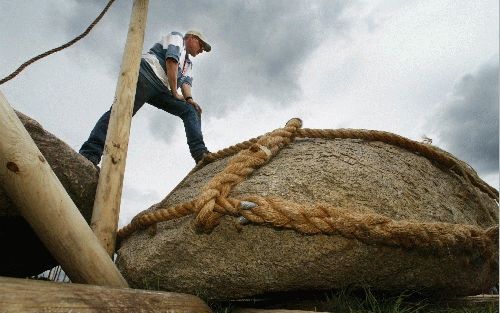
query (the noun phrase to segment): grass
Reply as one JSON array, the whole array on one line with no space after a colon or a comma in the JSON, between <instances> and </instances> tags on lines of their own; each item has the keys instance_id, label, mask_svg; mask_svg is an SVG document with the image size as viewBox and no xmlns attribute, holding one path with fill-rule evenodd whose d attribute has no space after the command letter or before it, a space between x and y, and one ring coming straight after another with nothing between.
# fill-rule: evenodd
<instances>
[{"instance_id":1,"label":"grass","mask_svg":"<svg viewBox=\"0 0 500 313\"><path fill-rule=\"evenodd\" d=\"M296 308L298 309L321 312L372 313L492 313L497 312L498 305L486 305L482 307L458 308L454 308L440 307L417 294L412 292L404 292L395 296L388 296L379 294L375 294L369 289L365 289L361 292L355 292L348 289L344 289L339 291L326 293L323 300L315 302L314 306L308 305L308 308ZM234 308L231 304L223 303L209 303L214 313L231 313Z\"/></svg>"},{"instance_id":2,"label":"grass","mask_svg":"<svg viewBox=\"0 0 500 313\"><path fill-rule=\"evenodd\" d=\"M350 313L498 313L498 305L487 304L480 307L458 308L440 307L416 292L412 292L406 291L394 296L375 293L369 288L364 289L360 291L347 288L341 290L324 293L323 297L314 301L314 305L308 304L307 308L296 308L298 309L321 312ZM196 295L205 300L212 309L214 313L231 313L235 308L235 303L227 302L213 302L207 299L201 294ZM160 290L159 278L152 282L144 280L145 289L154 290Z\"/></svg>"}]
</instances>

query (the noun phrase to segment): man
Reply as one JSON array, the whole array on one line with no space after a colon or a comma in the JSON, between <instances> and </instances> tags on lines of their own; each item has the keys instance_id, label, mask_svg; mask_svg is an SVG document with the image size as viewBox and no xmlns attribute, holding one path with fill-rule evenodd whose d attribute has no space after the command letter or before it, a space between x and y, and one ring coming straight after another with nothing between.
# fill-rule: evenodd
<instances>
[{"instance_id":1,"label":"man","mask_svg":"<svg viewBox=\"0 0 500 313\"><path fill-rule=\"evenodd\" d=\"M148 53L143 54L141 61L133 110L133 116L146 102L158 108L181 118L183 122L190 152L197 164L208 152L203 139L201 128L201 108L193 98L191 93L192 81L191 71L193 66L190 57L195 57L201 53L210 51L211 47L200 32L190 31L183 36L177 32L173 32L165 36L150 49ZM97 122L88 139L82 146L79 152L95 165L100 162L103 152L111 110L110 108ZM177 91L180 87L182 95Z\"/></svg>"}]
</instances>

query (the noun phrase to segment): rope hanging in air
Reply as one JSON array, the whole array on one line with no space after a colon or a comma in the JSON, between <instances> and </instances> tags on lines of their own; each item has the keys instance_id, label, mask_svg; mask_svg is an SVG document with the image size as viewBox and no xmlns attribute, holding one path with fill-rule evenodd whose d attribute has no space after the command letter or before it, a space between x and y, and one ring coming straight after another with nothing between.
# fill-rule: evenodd
<instances>
[{"instance_id":1,"label":"rope hanging in air","mask_svg":"<svg viewBox=\"0 0 500 313\"><path fill-rule=\"evenodd\" d=\"M77 42L86 36L94 27L101 19L115 0L110 0L106 6L99 15L87 28L83 33L76 37L72 40L60 46L53 49L47 51L32 58L24 63L20 66L13 72L0 80L0 85L1 85L17 76L20 72L33 63L45 57L62 50L69 47Z\"/></svg>"}]
</instances>

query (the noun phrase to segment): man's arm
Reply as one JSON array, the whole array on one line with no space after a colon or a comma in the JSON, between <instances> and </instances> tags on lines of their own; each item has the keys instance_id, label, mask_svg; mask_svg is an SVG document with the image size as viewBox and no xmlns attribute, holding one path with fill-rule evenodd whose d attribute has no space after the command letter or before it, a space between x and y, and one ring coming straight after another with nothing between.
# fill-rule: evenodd
<instances>
[{"instance_id":1,"label":"man's arm","mask_svg":"<svg viewBox=\"0 0 500 313\"><path fill-rule=\"evenodd\" d=\"M202 111L201 107L193 100L191 90L191 85L187 83L183 83L181 87L181 91L187 103L191 105L195 108L199 115L201 115Z\"/></svg>"},{"instance_id":2,"label":"man's arm","mask_svg":"<svg viewBox=\"0 0 500 313\"><path fill-rule=\"evenodd\" d=\"M178 64L176 60L172 58L167 58L166 62L168 83L173 96L178 100L184 100L184 97L177 92L177 74Z\"/></svg>"}]
</instances>

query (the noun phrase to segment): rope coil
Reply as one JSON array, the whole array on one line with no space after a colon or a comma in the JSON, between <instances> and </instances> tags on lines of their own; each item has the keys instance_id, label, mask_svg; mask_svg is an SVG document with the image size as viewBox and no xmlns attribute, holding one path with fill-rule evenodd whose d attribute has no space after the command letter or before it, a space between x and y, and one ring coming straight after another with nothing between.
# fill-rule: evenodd
<instances>
[{"instance_id":1,"label":"rope coil","mask_svg":"<svg viewBox=\"0 0 500 313\"><path fill-rule=\"evenodd\" d=\"M232 189L257 169L264 165L284 147L294 141L295 138L360 139L371 141L382 141L408 150L435 161L473 185L493 199L498 200L498 191L483 182L473 170L436 148L388 132L344 129L334 130L302 129L302 120L293 118L282 128L210 155L199 163L190 173L194 172L211 162L234 154L225 169L210 180L196 199L173 207L159 208L152 212L139 214L130 224L118 231L118 237L122 239L127 237L138 229L142 229L160 222L195 214L194 225L199 232L209 232L218 225L222 216L227 215L239 217L254 224L271 225L278 228L291 229L307 235L322 234L339 235L344 237L358 240L366 244L377 244L408 249L417 248L422 251L432 251L432 253L480 253L488 258L492 256L498 244L498 225L485 230L477 226L445 223L425 223L413 221L398 221L379 214L363 214L325 204L309 205L299 204L275 197L248 196L242 199L227 198Z\"/></svg>"}]
</instances>

